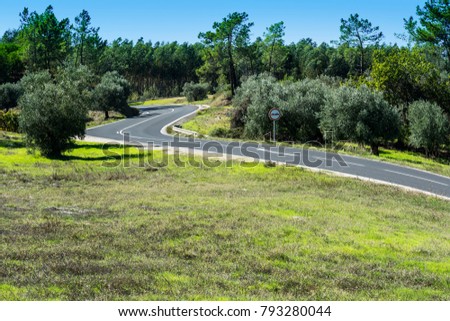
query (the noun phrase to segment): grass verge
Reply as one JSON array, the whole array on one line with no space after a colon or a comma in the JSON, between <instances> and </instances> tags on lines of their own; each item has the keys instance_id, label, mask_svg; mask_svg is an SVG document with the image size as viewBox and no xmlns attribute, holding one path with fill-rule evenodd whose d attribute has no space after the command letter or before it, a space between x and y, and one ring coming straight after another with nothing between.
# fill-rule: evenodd
<instances>
[{"instance_id":1,"label":"grass verge","mask_svg":"<svg viewBox=\"0 0 450 321\"><path fill-rule=\"evenodd\" d=\"M142 102L139 102L131 103L130 106L142 106L163 105L167 105L188 104L194 104L192 105L200 104L207 104L211 102L212 96L209 96L207 99L199 101L190 102L189 103L185 97L181 97L163 98L147 100Z\"/></svg>"},{"instance_id":2,"label":"grass verge","mask_svg":"<svg viewBox=\"0 0 450 321\"><path fill-rule=\"evenodd\" d=\"M19 137L3 134L0 139L0 300L450 300L450 203L443 200L349 179L313 173L292 167L246 166L226 167L224 162L215 167L176 167L171 160L168 167L150 166L138 167L138 152L131 148L124 158L130 162L129 168L101 166L121 159L122 147L109 146L109 156L104 154L100 144L78 143L61 159L51 160L27 153ZM163 155L156 151L151 156L158 160Z\"/></svg>"},{"instance_id":3,"label":"grass verge","mask_svg":"<svg viewBox=\"0 0 450 321\"><path fill-rule=\"evenodd\" d=\"M125 118L126 117L118 112L113 111L109 111L109 118L105 120L104 112L98 111L89 111L88 116L89 120L87 124L86 123L87 128L103 125L117 121Z\"/></svg>"},{"instance_id":4,"label":"grass verge","mask_svg":"<svg viewBox=\"0 0 450 321\"><path fill-rule=\"evenodd\" d=\"M183 128L194 131L204 136L213 134L215 130L219 129L229 130L230 126L230 114L232 110L231 105L226 107L212 107L198 112L196 116L183 124Z\"/></svg>"}]
</instances>

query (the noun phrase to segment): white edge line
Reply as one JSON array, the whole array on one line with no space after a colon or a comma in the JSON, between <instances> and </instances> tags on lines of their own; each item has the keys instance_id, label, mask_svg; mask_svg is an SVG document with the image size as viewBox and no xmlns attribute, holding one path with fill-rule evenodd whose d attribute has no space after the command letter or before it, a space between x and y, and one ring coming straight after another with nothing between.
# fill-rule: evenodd
<instances>
[{"instance_id":1,"label":"white edge line","mask_svg":"<svg viewBox=\"0 0 450 321\"><path fill-rule=\"evenodd\" d=\"M390 165L396 167L403 168L415 171L419 171L427 174L441 177L447 179L449 179L450 177L422 169L396 163L389 161L389 159L382 159L366 158L358 156L346 154L345 152L341 153L337 152L338 155L342 156L356 159L366 161L371 161L381 163L386 165Z\"/></svg>"},{"instance_id":2,"label":"white edge line","mask_svg":"<svg viewBox=\"0 0 450 321\"><path fill-rule=\"evenodd\" d=\"M293 157L297 156L296 154L288 153L284 153L282 154L278 152L264 149L262 148L257 148L258 151L262 151L266 152L267 151L280 157L288 156L292 156ZM345 163L348 164L355 166L362 167L366 167L365 165L356 163L350 162L344 160ZM310 156L313 158L323 160L327 160L326 158L315 156ZM338 161L334 159L333 159L333 161Z\"/></svg>"},{"instance_id":3,"label":"white edge line","mask_svg":"<svg viewBox=\"0 0 450 321\"><path fill-rule=\"evenodd\" d=\"M201 107L197 105L197 109L196 110L177 119L166 125L161 129L160 133L167 136L174 136L167 133L167 129L170 125L171 126L179 121L192 115L196 113L200 110ZM192 106L190 105L185 105L188 106Z\"/></svg>"},{"instance_id":4,"label":"white edge line","mask_svg":"<svg viewBox=\"0 0 450 321\"><path fill-rule=\"evenodd\" d=\"M360 176L356 175L335 172L323 169L317 169L300 166L301 167L314 171L323 172L333 175L345 177L350 178L354 178L360 180L369 182L381 185L385 185L390 186L397 187L407 191L415 192L423 194L448 201L450 201L450 197L448 197L430 192L399 184L392 183L375 179Z\"/></svg>"},{"instance_id":5,"label":"white edge line","mask_svg":"<svg viewBox=\"0 0 450 321\"><path fill-rule=\"evenodd\" d=\"M124 131L139 125L143 123L147 122L151 120L153 120L162 116L165 115L169 114L175 111L175 110L173 107L169 113L164 113L159 115L155 117L150 117L150 118L145 120L129 126L124 128L121 130L119 132L120 135L124 136L123 131L124 133Z\"/></svg>"},{"instance_id":6,"label":"white edge line","mask_svg":"<svg viewBox=\"0 0 450 321\"><path fill-rule=\"evenodd\" d=\"M425 178L420 177L409 174L399 172L385 169L383 169L384 171L392 173L399 175L405 176L421 180L426 181L437 184L444 186L450 186L447 184L436 181Z\"/></svg>"}]
</instances>

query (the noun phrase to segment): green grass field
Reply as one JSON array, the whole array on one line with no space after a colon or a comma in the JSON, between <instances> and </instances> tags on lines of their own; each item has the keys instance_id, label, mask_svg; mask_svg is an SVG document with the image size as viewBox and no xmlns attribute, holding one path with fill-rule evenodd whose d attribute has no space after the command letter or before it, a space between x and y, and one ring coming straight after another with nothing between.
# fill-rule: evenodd
<instances>
[{"instance_id":1,"label":"green grass field","mask_svg":"<svg viewBox=\"0 0 450 321\"><path fill-rule=\"evenodd\" d=\"M27 152L18 136L0 133L0 300L450 300L450 203L436 198L405 192L394 188L343 178L313 173L293 167L240 166L226 167L224 162L217 168L176 167L171 161L168 167L138 167L137 152L132 149L125 159L131 162L130 168L101 166L119 160L104 155L101 145L79 142L61 159L49 160ZM122 153L122 147L112 146L109 152ZM160 159L163 154L154 151L153 157Z\"/></svg>"}]
</instances>

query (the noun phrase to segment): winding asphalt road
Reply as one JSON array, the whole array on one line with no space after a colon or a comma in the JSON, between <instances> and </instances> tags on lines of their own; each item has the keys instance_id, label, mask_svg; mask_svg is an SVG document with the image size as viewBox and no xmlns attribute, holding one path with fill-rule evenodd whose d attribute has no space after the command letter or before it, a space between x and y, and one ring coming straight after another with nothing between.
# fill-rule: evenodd
<instances>
[{"instance_id":1,"label":"winding asphalt road","mask_svg":"<svg viewBox=\"0 0 450 321\"><path fill-rule=\"evenodd\" d=\"M450 199L450 178L420 170L373 160L320 151L286 147L278 147L251 143L219 141L200 139L177 138L166 134L165 127L175 123L179 120L198 111L196 106L158 106L156 107L142 107L140 116L93 128L87 130L86 135L117 141L128 141L145 145L152 144L156 146L167 146L175 148L187 148L193 150L206 151L210 153L242 156L316 169L334 172L342 175L394 185Z\"/></svg>"}]
</instances>

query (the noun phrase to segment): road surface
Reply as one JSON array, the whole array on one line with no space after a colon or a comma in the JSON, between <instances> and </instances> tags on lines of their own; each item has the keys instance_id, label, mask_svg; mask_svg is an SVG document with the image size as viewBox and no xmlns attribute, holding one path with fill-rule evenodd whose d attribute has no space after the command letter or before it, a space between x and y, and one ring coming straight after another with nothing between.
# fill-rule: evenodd
<instances>
[{"instance_id":1,"label":"road surface","mask_svg":"<svg viewBox=\"0 0 450 321\"><path fill-rule=\"evenodd\" d=\"M450 178L420 170L384 162L314 150L305 150L297 148L268 146L255 143L248 143L199 139L177 138L166 134L164 128L169 125L188 115L196 113L197 107L193 106L158 106L154 107L142 107L140 116L93 128L87 130L86 135L97 137L113 141L129 141L147 146L151 143L155 146L168 146L176 148L187 148L193 150L207 151L211 153L250 157L268 161L284 163L292 165L308 167L314 169L329 171L347 176L400 186L406 188L450 199Z\"/></svg>"}]
</instances>

